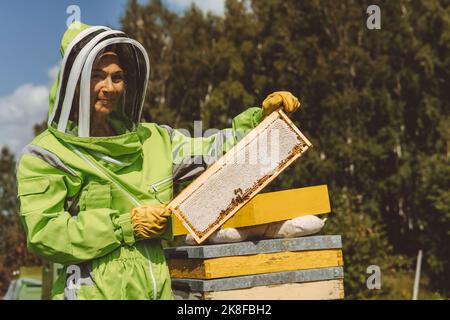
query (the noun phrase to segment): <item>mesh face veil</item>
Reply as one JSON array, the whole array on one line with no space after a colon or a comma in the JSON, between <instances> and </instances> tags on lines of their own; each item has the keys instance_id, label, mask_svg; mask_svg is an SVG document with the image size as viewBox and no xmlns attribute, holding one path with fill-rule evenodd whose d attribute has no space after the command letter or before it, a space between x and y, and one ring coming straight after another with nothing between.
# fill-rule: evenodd
<instances>
[{"instance_id":1,"label":"mesh face veil","mask_svg":"<svg viewBox=\"0 0 450 320\"><path fill-rule=\"evenodd\" d=\"M135 131L139 122L145 97L149 74L149 61L146 51L140 43L128 37L122 32L109 29L105 27L92 27L85 30L74 39L64 55L61 66L59 82L54 105L48 124L59 131L81 137L97 137L117 135Z\"/></svg>"}]
</instances>

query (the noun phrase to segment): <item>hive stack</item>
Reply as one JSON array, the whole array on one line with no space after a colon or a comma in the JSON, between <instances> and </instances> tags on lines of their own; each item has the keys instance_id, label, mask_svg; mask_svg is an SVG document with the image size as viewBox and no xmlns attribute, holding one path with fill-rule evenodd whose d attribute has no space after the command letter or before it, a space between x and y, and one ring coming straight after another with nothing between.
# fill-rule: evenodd
<instances>
[{"instance_id":1,"label":"hive stack","mask_svg":"<svg viewBox=\"0 0 450 320\"><path fill-rule=\"evenodd\" d=\"M273 239L216 245L186 246L165 249L165 251L172 277L174 293L177 299L317 299L342 299L344 295L343 286L343 262L341 237L336 234L326 236L310 236L297 238ZM323 215L331 212L328 189L326 185L320 185L302 188L259 194L239 210L222 228L240 228L287 220L306 215ZM173 232L176 237L184 237L188 232L180 220L174 219Z\"/></svg>"},{"instance_id":2,"label":"hive stack","mask_svg":"<svg viewBox=\"0 0 450 320\"><path fill-rule=\"evenodd\" d=\"M253 300L266 299L300 300L307 299L340 299L344 298L343 283L343 264L341 236L313 236L294 238L262 240L255 242L250 241L230 244L176 247L165 250L172 278L172 285L176 299L204 300L219 299Z\"/></svg>"}]
</instances>

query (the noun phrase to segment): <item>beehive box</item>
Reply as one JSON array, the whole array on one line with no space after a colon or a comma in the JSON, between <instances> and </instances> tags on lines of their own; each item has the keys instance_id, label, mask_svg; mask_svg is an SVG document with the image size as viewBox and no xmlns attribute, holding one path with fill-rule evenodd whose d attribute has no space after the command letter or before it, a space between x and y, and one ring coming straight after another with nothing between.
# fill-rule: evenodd
<instances>
[{"instance_id":1,"label":"beehive box","mask_svg":"<svg viewBox=\"0 0 450 320\"><path fill-rule=\"evenodd\" d=\"M309 141L280 109L267 117L252 131L170 202L168 206L198 243L202 242L231 217L246 203L312 145Z\"/></svg>"},{"instance_id":2,"label":"beehive box","mask_svg":"<svg viewBox=\"0 0 450 320\"><path fill-rule=\"evenodd\" d=\"M273 273L213 280L205 280L177 279L173 280L173 292L176 300L182 300L336 300L344 298L343 277L343 267L336 267L334 268L329 268Z\"/></svg>"},{"instance_id":3,"label":"beehive box","mask_svg":"<svg viewBox=\"0 0 450 320\"><path fill-rule=\"evenodd\" d=\"M164 249L167 258L172 279L172 285L176 299L312 299L342 299L344 294L343 287L343 265L341 236L310 236L297 238L263 240L255 242L250 241L230 244L170 248Z\"/></svg>"}]
</instances>

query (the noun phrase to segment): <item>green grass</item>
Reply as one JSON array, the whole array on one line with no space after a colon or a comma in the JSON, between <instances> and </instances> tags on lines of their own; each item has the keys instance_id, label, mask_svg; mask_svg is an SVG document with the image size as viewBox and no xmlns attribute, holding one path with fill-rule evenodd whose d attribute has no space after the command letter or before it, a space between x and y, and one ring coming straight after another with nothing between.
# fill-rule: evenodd
<instances>
[{"instance_id":1,"label":"green grass","mask_svg":"<svg viewBox=\"0 0 450 320\"><path fill-rule=\"evenodd\" d=\"M389 290L382 290L379 295L375 295L373 299L396 300L411 300L412 298L415 270L403 270L401 271L390 271L387 273L382 274L382 287L386 286ZM418 300L443 300L449 298L443 296L439 293L432 290L429 285L428 277L422 273L419 285L419 291Z\"/></svg>"}]
</instances>

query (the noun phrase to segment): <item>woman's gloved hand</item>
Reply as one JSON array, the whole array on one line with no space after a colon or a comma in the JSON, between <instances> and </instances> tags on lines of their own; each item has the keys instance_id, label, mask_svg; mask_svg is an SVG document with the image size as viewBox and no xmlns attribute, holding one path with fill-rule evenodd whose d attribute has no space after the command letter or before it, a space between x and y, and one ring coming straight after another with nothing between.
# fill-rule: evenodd
<instances>
[{"instance_id":1,"label":"woman's gloved hand","mask_svg":"<svg viewBox=\"0 0 450 320\"><path fill-rule=\"evenodd\" d=\"M291 93L287 91L279 91L272 93L266 97L262 104L263 111L264 117L268 116L271 113L281 107L282 107L285 112L289 114L295 111L300 107L300 103L298 99Z\"/></svg>"},{"instance_id":2,"label":"woman's gloved hand","mask_svg":"<svg viewBox=\"0 0 450 320\"><path fill-rule=\"evenodd\" d=\"M154 238L163 234L166 225L171 213L169 209L164 205L144 205L142 206L133 208L130 213L135 235L139 238L144 239L149 239Z\"/></svg>"}]
</instances>

